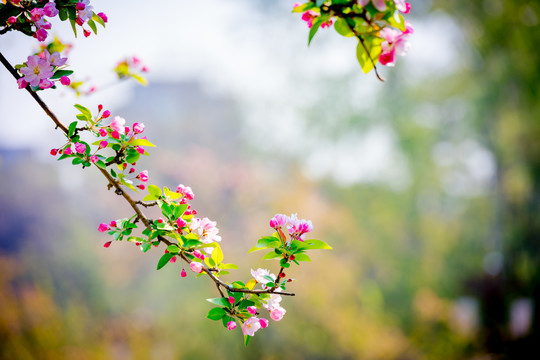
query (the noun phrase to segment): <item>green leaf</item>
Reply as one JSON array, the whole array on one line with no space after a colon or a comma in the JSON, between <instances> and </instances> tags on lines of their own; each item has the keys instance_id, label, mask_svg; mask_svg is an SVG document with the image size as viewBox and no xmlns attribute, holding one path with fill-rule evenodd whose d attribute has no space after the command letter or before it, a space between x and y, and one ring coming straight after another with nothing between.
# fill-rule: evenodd
<instances>
[{"instance_id":1,"label":"green leaf","mask_svg":"<svg viewBox=\"0 0 540 360\"><path fill-rule=\"evenodd\" d=\"M271 277L269 275L265 275L262 277L268 281L273 283L275 280Z\"/></svg>"},{"instance_id":2,"label":"green leaf","mask_svg":"<svg viewBox=\"0 0 540 360\"><path fill-rule=\"evenodd\" d=\"M316 0L316 6L319 7L327 0Z\"/></svg>"},{"instance_id":3,"label":"green leaf","mask_svg":"<svg viewBox=\"0 0 540 360\"><path fill-rule=\"evenodd\" d=\"M159 198L162 194L161 190L158 186L154 185L148 185L148 190L149 194L151 194L157 198Z\"/></svg>"},{"instance_id":4,"label":"green leaf","mask_svg":"<svg viewBox=\"0 0 540 360\"><path fill-rule=\"evenodd\" d=\"M281 241L278 239L272 236L266 236L264 237L263 237L257 241L257 247L262 248L273 248L278 247L281 245Z\"/></svg>"},{"instance_id":5,"label":"green leaf","mask_svg":"<svg viewBox=\"0 0 540 360\"><path fill-rule=\"evenodd\" d=\"M105 28L105 23L101 17L94 13L93 12L92 19L93 20L101 25Z\"/></svg>"},{"instance_id":6,"label":"green leaf","mask_svg":"<svg viewBox=\"0 0 540 360\"><path fill-rule=\"evenodd\" d=\"M163 191L165 196L166 196L173 200L177 199L183 196L182 195L182 194L177 193L172 191L166 187L164 187ZM183 204L181 205L186 205L186 210L187 208L187 204Z\"/></svg>"},{"instance_id":7,"label":"green leaf","mask_svg":"<svg viewBox=\"0 0 540 360\"><path fill-rule=\"evenodd\" d=\"M230 263L228 264L223 264L222 270L223 269L240 269L238 268L240 267L235 264Z\"/></svg>"},{"instance_id":8,"label":"green leaf","mask_svg":"<svg viewBox=\"0 0 540 360\"><path fill-rule=\"evenodd\" d=\"M264 260L271 259L280 258L283 256L281 255L276 253L275 251L271 251L271 252L266 254L262 259Z\"/></svg>"},{"instance_id":9,"label":"green leaf","mask_svg":"<svg viewBox=\"0 0 540 360\"><path fill-rule=\"evenodd\" d=\"M314 20L311 28L309 33L308 42L308 47L319 28L323 21L323 17L321 15Z\"/></svg>"},{"instance_id":10,"label":"green leaf","mask_svg":"<svg viewBox=\"0 0 540 360\"><path fill-rule=\"evenodd\" d=\"M59 17L61 21L64 21L68 19L68 13L66 9L62 7L60 7L58 8L59 12Z\"/></svg>"},{"instance_id":11,"label":"green leaf","mask_svg":"<svg viewBox=\"0 0 540 360\"><path fill-rule=\"evenodd\" d=\"M309 256L305 254L299 253L300 254L295 254L295 260L298 261L302 261L311 262L311 260Z\"/></svg>"},{"instance_id":12,"label":"green leaf","mask_svg":"<svg viewBox=\"0 0 540 360\"><path fill-rule=\"evenodd\" d=\"M63 76L68 76L74 73L70 70L57 70L51 78L52 79L58 79L62 77Z\"/></svg>"},{"instance_id":13,"label":"green leaf","mask_svg":"<svg viewBox=\"0 0 540 360\"><path fill-rule=\"evenodd\" d=\"M247 347L249 342L251 338L251 336L247 335L244 336L245 342L245 346Z\"/></svg>"},{"instance_id":14,"label":"green leaf","mask_svg":"<svg viewBox=\"0 0 540 360\"><path fill-rule=\"evenodd\" d=\"M141 249L143 252L147 252L151 247L151 243L146 242L141 245Z\"/></svg>"},{"instance_id":15,"label":"green leaf","mask_svg":"<svg viewBox=\"0 0 540 360\"><path fill-rule=\"evenodd\" d=\"M199 246L203 244L201 241L193 239L186 239L183 246L186 248L195 247Z\"/></svg>"},{"instance_id":16,"label":"green leaf","mask_svg":"<svg viewBox=\"0 0 540 360\"><path fill-rule=\"evenodd\" d=\"M357 48L357 58L362 69L364 73L368 73L374 68L374 64L377 63L382 50L381 45L383 40L377 37L371 36L365 36L364 39L365 50L360 39Z\"/></svg>"},{"instance_id":17,"label":"green leaf","mask_svg":"<svg viewBox=\"0 0 540 360\"><path fill-rule=\"evenodd\" d=\"M97 28L95 22L94 23L93 19L89 19L91 20L87 20L89 21L87 22L90 27L94 33L95 34L97 35Z\"/></svg>"},{"instance_id":18,"label":"green leaf","mask_svg":"<svg viewBox=\"0 0 540 360\"><path fill-rule=\"evenodd\" d=\"M74 33L75 38L77 38L77 34L76 21L72 19L71 20L71 15L70 17L70 21L72 29Z\"/></svg>"},{"instance_id":19,"label":"green leaf","mask_svg":"<svg viewBox=\"0 0 540 360\"><path fill-rule=\"evenodd\" d=\"M215 320L219 320L223 318L224 317L226 313L225 309L224 309L220 307L215 307L208 312L207 317L208 319Z\"/></svg>"},{"instance_id":20,"label":"green leaf","mask_svg":"<svg viewBox=\"0 0 540 360\"><path fill-rule=\"evenodd\" d=\"M143 198L143 201L151 201L156 200L159 198L151 194L149 194L147 195Z\"/></svg>"},{"instance_id":21,"label":"green leaf","mask_svg":"<svg viewBox=\"0 0 540 360\"><path fill-rule=\"evenodd\" d=\"M174 210L173 214L175 218L178 218L182 216L187 209L188 205L189 204L182 204L175 207ZM175 193L175 194L180 195L180 194Z\"/></svg>"},{"instance_id":22,"label":"green leaf","mask_svg":"<svg viewBox=\"0 0 540 360\"><path fill-rule=\"evenodd\" d=\"M155 145L146 139L136 139L130 143L130 145L135 146L143 146L156 147Z\"/></svg>"},{"instance_id":23,"label":"green leaf","mask_svg":"<svg viewBox=\"0 0 540 360\"><path fill-rule=\"evenodd\" d=\"M134 163L138 161L140 157L140 154L137 152L136 152L128 155L125 160L128 163Z\"/></svg>"},{"instance_id":24,"label":"green leaf","mask_svg":"<svg viewBox=\"0 0 540 360\"><path fill-rule=\"evenodd\" d=\"M335 30L341 35L347 37L351 37L355 35L349 26L346 20L342 18L338 18L334 25Z\"/></svg>"},{"instance_id":25,"label":"green leaf","mask_svg":"<svg viewBox=\"0 0 540 360\"><path fill-rule=\"evenodd\" d=\"M306 249L314 250L312 249L332 249L332 247L330 246L325 242L321 240L313 239L309 239L302 242L307 245Z\"/></svg>"},{"instance_id":26,"label":"green leaf","mask_svg":"<svg viewBox=\"0 0 540 360\"><path fill-rule=\"evenodd\" d=\"M295 13L299 13L304 12L316 6L315 5L313 2L309 2L304 4L303 4L293 8L292 12Z\"/></svg>"},{"instance_id":27,"label":"green leaf","mask_svg":"<svg viewBox=\"0 0 540 360\"><path fill-rule=\"evenodd\" d=\"M169 253L165 253L160 259L157 266L157 270L159 270L165 266L175 254Z\"/></svg>"},{"instance_id":28,"label":"green leaf","mask_svg":"<svg viewBox=\"0 0 540 360\"><path fill-rule=\"evenodd\" d=\"M216 265L215 260L210 257L206 257L204 260L206 264L210 267L215 267Z\"/></svg>"},{"instance_id":29,"label":"green leaf","mask_svg":"<svg viewBox=\"0 0 540 360\"><path fill-rule=\"evenodd\" d=\"M78 122L76 121L72 121L74 122L70 123L68 130L68 137L70 138L72 137L74 133Z\"/></svg>"},{"instance_id":30,"label":"green leaf","mask_svg":"<svg viewBox=\"0 0 540 360\"><path fill-rule=\"evenodd\" d=\"M231 285L235 288L240 289L244 288L246 285L246 284L240 281L234 281Z\"/></svg>"},{"instance_id":31,"label":"green leaf","mask_svg":"<svg viewBox=\"0 0 540 360\"><path fill-rule=\"evenodd\" d=\"M178 246L174 245L170 245L167 247L167 251L169 251L171 253L177 253L181 250L180 249Z\"/></svg>"},{"instance_id":32,"label":"green leaf","mask_svg":"<svg viewBox=\"0 0 540 360\"><path fill-rule=\"evenodd\" d=\"M86 116L89 121L92 117L90 110L83 106L78 104L75 104L74 107L78 109L80 112Z\"/></svg>"},{"instance_id":33,"label":"green leaf","mask_svg":"<svg viewBox=\"0 0 540 360\"><path fill-rule=\"evenodd\" d=\"M221 263L223 260L223 253L220 247L218 246L213 249L211 256L212 260L217 264Z\"/></svg>"},{"instance_id":34,"label":"green leaf","mask_svg":"<svg viewBox=\"0 0 540 360\"><path fill-rule=\"evenodd\" d=\"M222 298L213 298L205 299L208 301L216 305L228 307L230 306L230 304L227 299L220 297Z\"/></svg>"},{"instance_id":35,"label":"green leaf","mask_svg":"<svg viewBox=\"0 0 540 360\"><path fill-rule=\"evenodd\" d=\"M72 164L75 165L77 165L83 163L84 161L85 160L78 157L76 157L72 160Z\"/></svg>"}]
</instances>

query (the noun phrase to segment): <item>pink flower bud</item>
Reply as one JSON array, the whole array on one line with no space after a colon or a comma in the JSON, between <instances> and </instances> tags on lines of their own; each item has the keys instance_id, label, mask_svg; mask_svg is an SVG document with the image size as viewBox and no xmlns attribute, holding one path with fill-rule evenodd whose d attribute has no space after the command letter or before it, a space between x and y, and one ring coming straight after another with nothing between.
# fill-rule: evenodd
<instances>
[{"instance_id":1,"label":"pink flower bud","mask_svg":"<svg viewBox=\"0 0 540 360\"><path fill-rule=\"evenodd\" d=\"M98 112L101 112L103 108L103 106L104 105L100 104L98 106Z\"/></svg>"},{"instance_id":2,"label":"pink flower bud","mask_svg":"<svg viewBox=\"0 0 540 360\"><path fill-rule=\"evenodd\" d=\"M48 35L47 31L44 28L40 28L35 34L36 37L38 41L42 42L45 41Z\"/></svg>"},{"instance_id":3,"label":"pink flower bud","mask_svg":"<svg viewBox=\"0 0 540 360\"><path fill-rule=\"evenodd\" d=\"M177 259L177 258L178 257L174 256L168 261L171 263L175 263Z\"/></svg>"},{"instance_id":4,"label":"pink flower bud","mask_svg":"<svg viewBox=\"0 0 540 360\"><path fill-rule=\"evenodd\" d=\"M148 175L148 171L147 170L143 170L138 174L136 178L143 182L147 182L149 179Z\"/></svg>"},{"instance_id":5,"label":"pink flower bud","mask_svg":"<svg viewBox=\"0 0 540 360\"><path fill-rule=\"evenodd\" d=\"M145 128L144 124L142 123L135 123L133 126L133 131L137 134L139 134L143 132Z\"/></svg>"},{"instance_id":6,"label":"pink flower bud","mask_svg":"<svg viewBox=\"0 0 540 360\"><path fill-rule=\"evenodd\" d=\"M135 168L131 168L129 171L130 174L136 171Z\"/></svg>"},{"instance_id":7,"label":"pink flower bud","mask_svg":"<svg viewBox=\"0 0 540 360\"><path fill-rule=\"evenodd\" d=\"M146 65L142 67L141 70L141 71L145 73L149 71L149 69Z\"/></svg>"},{"instance_id":8,"label":"pink flower bud","mask_svg":"<svg viewBox=\"0 0 540 360\"><path fill-rule=\"evenodd\" d=\"M101 232L105 232L111 229L109 227L106 223L100 223L99 228L98 226L98 231Z\"/></svg>"},{"instance_id":9,"label":"pink flower bud","mask_svg":"<svg viewBox=\"0 0 540 360\"><path fill-rule=\"evenodd\" d=\"M112 227L117 227L117 222L113 220L114 221L111 221L109 225Z\"/></svg>"},{"instance_id":10,"label":"pink flower bud","mask_svg":"<svg viewBox=\"0 0 540 360\"><path fill-rule=\"evenodd\" d=\"M27 87L28 83L22 78L19 78L17 81L18 87L19 89L23 89Z\"/></svg>"},{"instance_id":11,"label":"pink flower bud","mask_svg":"<svg viewBox=\"0 0 540 360\"><path fill-rule=\"evenodd\" d=\"M110 242L106 242L103 246L106 248L107 248L111 245L112 241L108 241Z\"/></svg>"},{"instance_id":12,"label":"pink flower bud","mask_svg":"<svg viewBox=\"0 0 540 360\"><path fill-rule=\"evenodd\" d=\"M100 141L99 145L99 149L102 149L107 147L108 146L108 142L104 140L103 140L101 141ZM100 132L101 134L101 130L103 130L104 130L106 134L106 130L102 129L101 129L100 128Z\"/></svg>"},{"instance_id":13,"label":"pink flower bud","mask_svg":"<svg viewBox=\"0 0 540 360\"><path fill-rule=\"evenodd\" d=\"M165 221L161 218L158 218L157 222L159 223L163 223ZM167 249L166 252L168 252Z\"/></svg>"},{"instance_id":14,"label":"pink flower bud","mask_svg":"<svg viewBox=\"0 0 540 360\"><path fill-rule=\"evenodd\" d=\"M57 155L57 151L58 153L57 149L51 149L50 154L54 156Z\"/></svg>"},{"instance_id":15,"label":"pink flower bud","mask_svg":"<svg viewBox=\"0 0 540 360\"><path fill-rule=\"evenodd\" d=\"M135 244L136 246L140 246L141 244L141 242L136 242Z\"/></svg>"},{"instance_id":16,"label":"pink flower bud","mask_svg":"<svg viewBox=\"0 0 540 360\"><path fill-rule=\"evenodd\" d=\"M102 128L98 130L100 131L99 132L100 136L104 137L107 136L108 133L106 129Z\"/></svg>"},{"instance_id":17,"label":"pink flower bud","mask_svg":"<svg viewBox=\"0 0 540 360\"><path fill-rule=\"evenodd\" d=\"M193 272L200 273L202 272L203 266L201 263L195 262L191 262L190 265L190 267Z\"/></svg>"},{"instance_id":18,"label":"pink flower bud","mask_svg":"<svg viewBox=\"0 0 540 360\"><path fill-rule=\"evenodd\" d=\"M126 126L125 128L124 126L124 130L127 135L130 131L130 128Z\"/></svg>"},{"instance_id":19,"label":"pink flower bud","mask_svg":"<svg viewBox=\"0 0 540 360\"><path fill-rule=\"evenodd\" d=\"M119 139L120 137L120 135L118 131L114 130L111 134L111 137L115 139Z\"/></svg>"},{"instance_id":20,"label":"pink flower bud","mask_svg":"<svg viewBox=\"0 0 540 360\"><path fill-rule=\"evenodd\" d=\"M228 331L229 330L234 330L237 326L236 322L234 321L229 321L227 324Z\"/></svg>"},{"instance_id":21,"label":"pink flower bud","mask_svg":"<svg viewBox=\"0 0 540 360\"><path fill-rule=\"evenodd\" d=\"M76 9L79 10L84 10L86 6L84 3L80 2L76 4Z\"/></svg>"},{"instance_id":22,"label":"pink flower bud","mask_svg":"<svg viewBox=\"0 0 540 360\"><path fill-rule=\"evenodd\" d=\"M71 148L69 147L65 149L63 150L65 151L63 151L65 155L71 155L73 153Z\"/></svg>"},{"instance_id":23,"label":"pink flower bud","mask_svg":"<svg viewBox=\"0 0 540 360\"><path fill-rule=\"evenodd\" d=\"M91 163L95 163L99 161L99 159L96 155L92 155L90 158Z\"/></svg>"},{"instance_id":24,"label":"pink flower bud","mask_svg":"<svg viewBox=\"0 0 540 360\"><path fill-rule=\"evenodd\" d=\"M97 14L103 21L105 23L109 22L108 21L108 18L105 13L101 12Z\"/></svg>"},{"instance_id":25,"label":"pink flower bud","mask_svg":"<svg viewBox=\"0 0 540 360\"><path fill-rule=\"evenodd\" d=\"M146 188L145 185L141 184L137 186L139 189L144 190Z\"/></svg>"},{"instance_id":26,"label":"pink flower bud","mask_svg":"<svg viewBox=\"0 0 540 360\"><path fill-rule=\"evenodd\" d=\"M80 18L78 18L77 17L76 22L79 26L82 26L84 24L84 20Z\"/></svg>"},{"instance_id":27,"label":"pink flower bud","mask_svg":"<svg viewBox=\"0 0 540 360\"><path fill-rule=\"evenodd\" d=\"M122 164L124 171L127 167L127 163L124 163Z\"/></svg>"},{"instance_id":28,"label":"pink flower bud","mask_svg":"<svg viewBox=\"0 0 540 360\"><path fill-rule=\"evenodd\" d=\"M79 143L75 143L75 150L76 152L81 154L85 152L86 151L86 147L85 144Z\"/></svg>"},{"instance_id":29,"label":"pink flower bud","mask_svg":"<svg viewBox=\"0 0 540 360\"><path fill-rule=\"evenodd\" d=\"M51 88L54 84L53 82L47 79L42 79L39 84L39 88L43 89L47 89Z\"/></svg>"},{"instance_id":30,"label":"pink flower bud","mask_svg":"<svg viewBox=\"0 0 540 360\"><path fill-rule=\"evenodd\" d=\"M14 16L10 16L12 17L9 17L7 21L9 25L10 24L13 24L17 22L17 18L14 17Z\"/></svg>"},{"instance_id":31,"label":"pink flower bud","mask_svg":"<svg viewBox=\"0 0 540 360\"><path fill-rule=\"evenodd\" d=\"M111 114L109 110L105 110L102 115L103 118L107 118L110 117Z\"/></svg>"},{"instance_id":32,"label":"pink flower bud","mask_svg":"<svg viewBox=\"0 0 540 360\"><path fill-rule=\"evenodd\" d=\"M184 270L186 269L182 269L181 273L181 277L186 277L187 275L186 271Z\"/></svg>"},{"instance_id":33,"label":"pink flower bud","mask_svg":"<svg viewBox=\"0 0 540 360\"><path fill-rule=\"evenodd\" d=\"M231 295L228 299L228 301L231 305L235 305L234 304L236 301L234 297L232 296Z\"/></svg>"},{"instance_id":34,"label":"pink flower bud","mask_svg":"<svg viewBox=\"0 0 540 360\"><path fill-rule=\"evenodd\" d=\"M178 218L176 221L178 228L182 228L186 226L187 224L187 222L181 218Z\"/></svg>"},{"instance_id":35,"label":"pink flower bud","mask_svg":"<svg viewBox=\"0 0 540 360\"><path fill-rule=\"evenodd\" d=\"M204 256L199 250L195 250L193 253L193 255L197 258L202 259L200 260L204 260Z\"/></svg>"},{"instance_id":36,"label":"pink flower bud","mask_svg":"<svg viewBox=\"0 0 540 360\"><path fill-rule=\"evenodd\" d=\"M257 313L257 308L254 306L251 306L247 307L247 310L249 314L254 315Z\"/></svg>"},{"instance_id":37,"label":"pink flower bud","mask_svg":"<svg viewBox=\"0 0 540 360\"><path fill-rule=\"evenodd\" d=\"M267 319L263 318L262 318L258 320L260 321L259 322L261 326L261 329L263 329L267 327L268 327L269 321Z\"/></svg>"},{"instance_id":38,"label":"pink flower bud","mask_svg":"<svg viewBox=\"0 0 540 360\"><path fill-rule=\"evenodd\" d=\"M143 155L145 152L144 148L140 146L138 146L137 145L136 150L139 154Z\"/></svg>"},{"instance_id":39,"label":"pink flower bud","mask_svg":"<svg viewBox=\"0 0 540 360\"><path fill-rule=\"evenodd\" d=\"M68 76L62 76L60 79L61 84L66 86L70 85L71 81Z\"/></svg>"},{"instance_id":40,"label":"pink flower bud","mask_svg":"<svg viewBox=\"0 0 540 360\"><path fill-rule=\"evenodd\" d=\"M89 37L91 35L91 31L90 31L86 29L85 30L84 28L83 33L85 37Z\"/></svg>"}]
</instances>

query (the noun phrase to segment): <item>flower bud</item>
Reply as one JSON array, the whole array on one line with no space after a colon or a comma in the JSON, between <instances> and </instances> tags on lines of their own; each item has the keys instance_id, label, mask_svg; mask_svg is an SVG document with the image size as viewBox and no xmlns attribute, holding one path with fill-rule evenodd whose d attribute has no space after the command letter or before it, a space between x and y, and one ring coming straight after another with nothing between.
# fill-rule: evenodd
<instances>
[{"instance_id":1,"label":"flower bud","mask_svg":"<svg viewBox=\"0 0 540 360\"><path fill-rule=\"evenodd\" d=\"M90 31L86 29L85 30L84 28L83 33L85 37L89 37L91 35L91 31Z\"/></svg>"},{"instance_id":2,"label":"flower bud","mask_svg":"<svg viewBox=\"0 0 540 360\"><path fill-rule=\"evenodd\" d=\"M9 17L7 21L9 25L10 24L15 24L17 22L17 18L14 17L14 16L10 16L12 17Z\"/></svg>"},{"instance_id":3,"label":"flower bud","mask_svg":"<svg viewBox=\"0 0 540 360\"><path fill-rule=\"evenodd\" d=\"M108 21L108 18L105 13L101 12L97 14L103 21L105 23L109 22Z\"/></svg>"},{"instance_id":4,"label":"flower bud","mask_svg":"<svg viewBox=\"0 0 540 360\"><path fill-rule=\"evenodd\" d=\"M184 270L186 269L182 269L181 273L181 277L186 277L187 275L186 271Z\"/></svg>"},{"instance_id":5,"label":"flower bud","mask_svg":"<svg viewBox=\"0 0 540 360\"><path fill-rule=\"evenodd\" d=\"M91 163L95 163L99 161L99 159L96 155L92 155L90 158Z\"/></svg>"},{"instance_id":6,"label":"flower bud","mask_svg":"<svg viewBox=\"0 0 540 360\"><path fill-rule=\"evenodd\" d=\"M84 3L80 2L76 4L76 9L79 10L84 10L86 6Z\"/></svg>"},{"instance_id":7,"label":"flower bud","mask_svg":"<svg viewBox=\"0 0 540 360\"><path fill-rule=\"evenodd\" d=\"M57 149L51 149L50 154L54 156L57 155L57 151L58 153Z\"/></svg>"},{"instance_id":8,"label":"flower bud","mask_svg":"<svg viewBox=\"0 0 540 360\"><path fill-rule=\"evenodd\" d=\"M228 299L228 301L231 305L235 305L234 304L236 301L234 297L232 296L231 295Z\"/></svg>"},{"instance_id":9,"label":"flower bud","mask_svg":"<svg viewBox=\"0 0 540 360\"><path fill-rule=\"evenodd\" d=\"M263 329L267 327L268 327L269 321L267 319L263 318L262 318L258 320L260 321L259 322L261 326L261 329Z\"/></svg>"},{"instance_id":10,"label":"flower bud","mask_svg":"<svg viewBox=\"0 0 540 360\"><path fill-rule=\"evenodd\" d=\"M102 115L103 118L107 118L111 116L111 114L109 110L105 110Z\"/></svg>"},{"instance_id":11,"label":"flower bud","mask_svg":"<svg viewBox=\"0 0 540 360\"><path fill-rule=\"evenodd\" d=\"M229 321L227 324L228 331L229 330L234 330L237 326L236 322L234 321Z\"/></svg>"},{"instance_id":12,"label":"flower bud","mask_svg":"<svg viewBox=\"0 0 540 360\"><path fill-rule=\"evenodd\" d=\"M103 108L103 106L104 105L100 104L98 106L98 112L101 112Z\"/></svg>"},{"instance_id":13,"label":"flower bud","mask_svg":"<svg viewBox=\"0 0 540 360\"><path fill-rule=\"evenodd\" d=\"M61 84L66 86L70 85L71 81L68 76L62 76L60 79Z\"/></svg>"},{"instance_id":14,"label":"flower bud","mask_svg":"<svg viewBox=\"0 0 540 360\"><path fill-rule=\"evenodd\" d=\"M112 241L108 241L110 242L106 242L103 246L106 248L107 248L111 245Z\"/></svg>"}]
</instances>

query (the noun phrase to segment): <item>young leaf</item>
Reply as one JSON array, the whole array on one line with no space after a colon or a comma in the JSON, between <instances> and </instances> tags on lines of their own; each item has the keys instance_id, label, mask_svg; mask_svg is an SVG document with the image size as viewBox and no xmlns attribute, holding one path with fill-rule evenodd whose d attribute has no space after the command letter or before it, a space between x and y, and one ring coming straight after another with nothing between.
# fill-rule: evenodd
<instances>
[{"instance_id":1,"label":"young leaf","mask_svg":"<svg viewBox=\"0 0 540 360\"><path fill-rule=\"evenodd\" d=\"M220 307L215 307L208 312L207 317L208 319L215 320L220 320L226 314L225 309L224 309Z\"/></svg>"},{"instance_id":2,"label":"young leaf","mask_svg":"<svg viewBox=\"0 0 540 360\"><path fill-rule=\"evenodd\" d=\"M221 263L223 260L223 253L219 245L213 249L211 256L212 260L217 264Z\"/></svg>"},{"instance_id":3,"label":"young leaf","mask_svg":"<svg viewBox=\"0 0 540 360\"><path fill-rule=\"evenodd\" d=\"M148 185L148 192L153 195L157 198L159 198L162 194L161 189L155 185Z\"/></svg>"},{"instance_id":4,"label":"young leaf","mask_svg":"<svg viewBox=\"0 0 540 360\"><path fill-rule=\"evenodd\" d=\"M74 107L75 107L83 114L88 118L86 119L91 119L91 114L90 110L83 106L78 104L75 104Z\"/></svg>"},{"instance_id":5,"label":"young leaf","mask_svg":"<svg viewBox=\"0 0 540 360\"><path fill-rule=\"evenodd\" d=\"M311 260L308 255L300 253L299 253L295 255L295 260L298 261L304 261L311 262Z\"/></svg>"},{"instance_id":6,"label":"young leaf","mask_svg":"<svg viewBox=\"0 0 540 360\"><path fill-rule=\"evenodd\" d=\"M228 307L230 306L230 304L227 299L223 298L210 298L206 300L216 305Z\"/></svg>"},{"instance_id":7,"label":"young leaf","mask_svg":"<svg viewBox=\"0 0 540 360\"><path fill-rule=\"evenodd\" d=\"M159 270L165 266L175 254L171 253L165 253L160 259L157 266L157 270Z\"/></svg>"},{"instance_id":8,"label":"young leaf","mask_svg":"<svg viewBox=\"0 0 540 360\"><path fill-rule=\"evenodd\" d=\"M181 250L177 247L179 246L174 245L170 245L167 247L167 251L169 251L171 253L177 253Z\"/></svg>"}]
</instances>

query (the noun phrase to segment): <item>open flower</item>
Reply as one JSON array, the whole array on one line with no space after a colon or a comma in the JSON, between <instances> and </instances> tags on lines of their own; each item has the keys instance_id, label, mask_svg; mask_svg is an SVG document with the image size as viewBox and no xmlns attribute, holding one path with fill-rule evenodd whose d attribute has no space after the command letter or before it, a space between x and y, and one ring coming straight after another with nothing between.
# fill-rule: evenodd
<instances>
[{"instance_id":1,"label":"open flower","mask_svg":"<svg viewBox=\"0 0 540 360\"><path fill-rule=\"evenodd\" d=\"M261 328L261 325L258 318L254 316L246 320L242 326L242 331L244 335L254 336L255 332Z\"/></svg>"},{"instance_id":2,"label":"open flower","mask_svg":"<svg viewBox=\"0 0 540 360\"><path fill-rule=\"evenodd\" d=\"M41 80L48 80L53 74L53 68L49 62L45 59L41 59L38 55L32 55L34 56L29 56L27 61L26 66L21 68L20 71L24 76L24 81L35 87L40 85Z\"/></svg>"},{"instance_id":3,"label":"open flower","mask_svg":"<svg viewBox=\"0 0 540 360\"><path fill-rule=\"evenodd\" d=\"M408 21L405 22L406 30L403 32L389 28L385 28L381 30L380 35L386 40L381 43L382 51L379 60L382 65L393 66L395 65L395 55L405 55L408 49L409 45L407 42L409 35L415 31Z\"/></svg>"},{"instance_id":4,"label":"open flower","mask_svg":"<svg viewBox=\"0 0 540 360\"><path fill-rule=\"evenodd\" d=\"M260 269L255 270L251 269L251 274L258 283L266 284L270 281L263 276L270 276L274 281L276 280L276 276L266 269L258 268Z\"/></svg>"}]
</instances>

